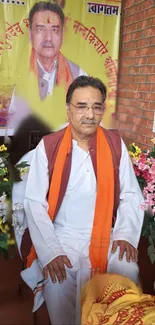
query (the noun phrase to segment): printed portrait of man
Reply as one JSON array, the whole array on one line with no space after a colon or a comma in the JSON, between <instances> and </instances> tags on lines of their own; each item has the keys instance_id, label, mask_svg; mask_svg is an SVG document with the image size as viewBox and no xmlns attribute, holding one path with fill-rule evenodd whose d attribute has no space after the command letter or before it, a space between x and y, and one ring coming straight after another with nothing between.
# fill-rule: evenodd
<instances>
[{"instance_id":1,"label":"printed portrait of man","mask_svg":"<svg viewBox=\"0 0 155 325\"><path fill-rule=\"evenodd\" d=\"M29 15L29 38L31 45L30 65L29 66L30 71L34 73L38 82L38 89L41 101L43 100L48 96L52 95L55 86L63 86L66 91L74 79L81 75L88 75L81 68L81 67L71 61L61 53L61 48L63 41L63 37L65 18L62 8L55 1L54 3L41 1L35 3L31 9ZM18 97L13 94L9 110L8 119L8 127L12 127L16 128L22 120L30 114L32 114L31 109L24 103L22 104Z\"/></svg>"}]
</instances>

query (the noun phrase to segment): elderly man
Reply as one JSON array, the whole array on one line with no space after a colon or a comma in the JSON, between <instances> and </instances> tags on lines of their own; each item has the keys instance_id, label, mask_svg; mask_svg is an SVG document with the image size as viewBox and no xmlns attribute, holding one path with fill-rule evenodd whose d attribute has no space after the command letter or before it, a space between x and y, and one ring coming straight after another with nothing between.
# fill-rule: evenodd
<instances>
[{"instance_id":1,"label":"elderly man","mask_svg":"<svg viewBox=\"0 0 155 325\"><path fill-rule=\"evenodd\" d=\"M127 150L117 131L103 129L100 125L104 111L104 104L106 96L106 89L103 83L97 78L82 76L74 80L68 90L66 98L67 114L69 123L68 127L46 137L40 142L32 159L25 196L25 212L27 216L29 230L33 245L27 257L27 267L31 267L36 261L41 268L45 278L43 292L52 325L61 324L80 324L80 289L94 274L107 272L123 275L138 283L137 249L143 221L143 212L140 207L143 200ZM26 241L21 246L26 246Z\"/></svg>"},{"instance_id":2,"label":"elderly man","mask_svg":"<svg viewBox=\"0 0 155 325\"><path fill-rule=\"evenodd\" d=\"M35 75L37 79L40 98L44 100L47 96L52 95L53 91L55 85L64 87L66 91L73 80L80 75L86 75L86 73L77 65L65 57L60 51L63 39L63 30L65 19L64 13L59 5L49 2L41 1L35 3L29 14L29 21L30 27L29 32L29 36L32 47L30 59L30 69ZM16 129L21 121L22 120L32 113L30 108L24 100L13 94L10 106L7 127Z\"/></svg>"}]
</instances>

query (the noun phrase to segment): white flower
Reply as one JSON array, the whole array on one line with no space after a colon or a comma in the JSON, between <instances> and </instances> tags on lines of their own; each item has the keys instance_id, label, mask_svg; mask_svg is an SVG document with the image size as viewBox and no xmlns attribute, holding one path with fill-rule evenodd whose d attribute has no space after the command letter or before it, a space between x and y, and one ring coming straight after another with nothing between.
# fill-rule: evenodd
<instances>
[{"instance_id":1,"label":"white flower","mask_svg":"<svg viewBox=\"0 0 155 325\"><path fill-rule=\"evenodd\" d=\"M12 225L14 228L17 233L18 231L18 234L22 236L23 235L25 230L24 229L23 225L21 225L17 216L15 212L13 212L12 217Z\"/></svg>"},{"instance_id":2,"label":"white flower","mask_svg":"<svg viewBox=\"0 0 155 325\"><path fill-rule=\"evenodd\" d=\"M15 203L13 206L13 211L16 211L24 209L23 208L23 204L19 203Z\"/></svg>"}]
</instances>

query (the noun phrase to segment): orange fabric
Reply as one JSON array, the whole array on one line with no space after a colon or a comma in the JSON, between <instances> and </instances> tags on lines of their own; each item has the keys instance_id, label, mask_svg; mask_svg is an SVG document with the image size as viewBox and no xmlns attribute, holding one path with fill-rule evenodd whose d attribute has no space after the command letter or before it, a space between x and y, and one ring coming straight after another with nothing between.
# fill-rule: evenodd
<instances>
[{"instance_id":1,"label":"orange fabric","mask_svg":"<svg viewBox=\"0 0 155 325\"><path fill-rule=\"evenodd\" d=\"M110 242L110 235L112 223L112 219L114 200L114 173L112 157L111 151L108 143L103 131L101 127L98 127L97 132L97 194L93 227L89 253L92 266L93 273L106 271L107 263L108 250ZM63 138L57 155L51 182L50 187L48 200L49 206L49 215L52 221L53 220L55 211L57 205L62 177L63 170L65 163L67 154L70 152L71 148L72 137L71 132L71 128L69 125L66 130ZM37 257L35 251L33 246L27 259L27 267L30 267L35 258Z\"/></svg>"},{"instance_id":2,"label":"orange fabric","mask_svg":"<svg viewBox=\"0 0 155 325\"><path fill-rule=\"evenodd\" d=\"M66 59L62 54L63 53L59 52L58 61L58 68L56 80L56 85L60 86L64 86L65 84L65 90L67 91L70 84L72 83L73 79L69 65ZM32 49L30 59L30 71L33 71L36 76L38 77L38 71L37 62L36 53L33 47Z\"/></svg>"}]
</instances>

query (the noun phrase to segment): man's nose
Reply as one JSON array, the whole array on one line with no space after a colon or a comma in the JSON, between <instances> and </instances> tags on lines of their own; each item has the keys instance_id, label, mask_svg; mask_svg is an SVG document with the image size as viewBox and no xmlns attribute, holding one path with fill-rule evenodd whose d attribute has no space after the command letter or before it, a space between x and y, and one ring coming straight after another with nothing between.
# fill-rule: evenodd
<instances>
[{"instance_id":1,"label":"man's nose","mask_svg":"<svg viewBox=\"0 0 155 325\"><path fill-rule=\"evenodd\" d=\"M53 40L52 31L51 29L46 29L46 40L48 41L52 41Z\"/></svg>"},{"instance_id":2,"label":"man's nose","mask_svg":"<svg viewBox=\"0 0 155 325\"><path fill-rule=\"evenodd\" d=\"M92 107L89 107L86 112L86 117L90 119L93 119L94 117L94 113Z\"/></svg>"}]
</instances>

